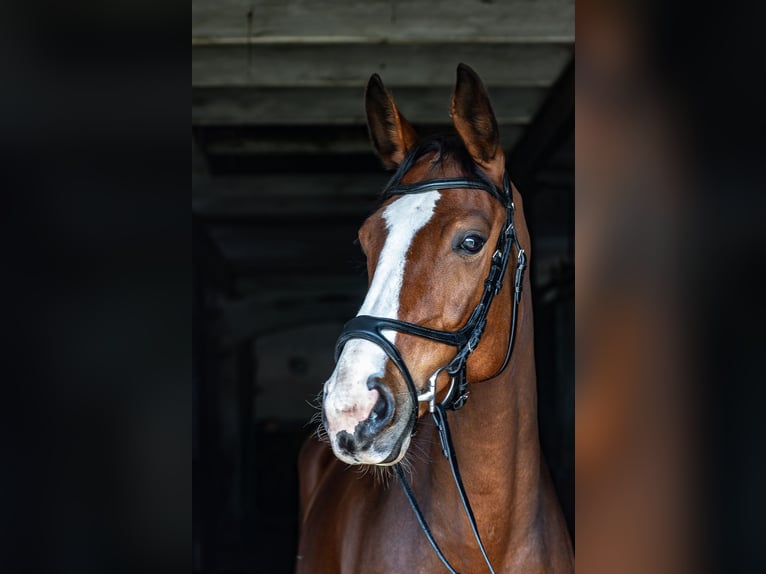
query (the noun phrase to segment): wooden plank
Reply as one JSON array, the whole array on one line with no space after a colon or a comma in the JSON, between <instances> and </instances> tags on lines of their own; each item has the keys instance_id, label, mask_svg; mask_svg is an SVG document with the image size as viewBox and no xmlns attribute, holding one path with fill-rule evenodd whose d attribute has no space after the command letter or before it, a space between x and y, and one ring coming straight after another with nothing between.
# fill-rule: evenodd
<instances>
[{"instance_id":1,"label":"wooden plank","mask_svg":"<svg viewBox=\"0 0 766 574\"><path fill-rule=\"evenodd\" d=\"M327 134L315 133L295 134L287 131L284 135L275 130L265 130L261 133L251 133L243 136L237 133L227 133L218 131L216 126L202 130L206 135L207 145L206 149L209 154L218 155L279 155L332 154L355 155L374 153L365 127L359 126L358 132L339 132L335 130L327 130Z\"/></svg>"},{"instance_id":2,"label":"wooden plank","mask_svg":"<svg viewBox=\"0 0 766 574\"><path fill-rule=\"evenodd\" d=\"M193 132L204 141L203 148L209 153L214 152L219 145L227 146L234 145L238 141L250 141L252 146L257 146L255 153L282 154L348 154L373 153L366 126L360 123L353 125L287 125L281 124L252 126L245 124L193 126ZM423 135L432 132L433 127L419 124L418 131Z\"/></svg>"},{"instance_id":3,"label":"wooden plank","mask_svg":"<svg viewBox=\"0 0 766 574\"><path fill-rule=\"evenodd\" d=\"M365 129L361 125L359 130L352 132L341 131L311 132L301 135L290 132L288 137L280 137L271 129L261 132L257 129L243 130L225 130L209 129L203 130L205 137L205 150L207 154L217 156L236 156L290 154L351 154L372 156L373 151ZM500 124L501 145L505 151L511 150L523 133L523 126ZM450 131L453 126L446 124L435 126L427 126L419 132L424 135L428 133Z\"/></svg>"},{"instance_id":4,"label":"wooden plank","mask_svg":"<svg viewBox=\"0 0 766 574\"><path fill-rule=\"evenodd\" d=\"M365 123L364 99L364 87L346 88L192 88L192 125L198 126L213 125L328 125L349 125ZM402 87L393 90L399 108L413 123L432 124L443 123L449 121L449 105L451 90L444 87ZM496 86L490 88L490 94L499 124L521 124L528 123L543 101L545 90L540 88L512 88Z\"/></svg>"},{"instance_id":5,"label":"wooden plank","mask_svg":"<svg viewBox=\"0 0 766 574\"><path fill-rule=\"evenodd\" d=\"M342 36L360 36L389 41L404 41L452 38L473 41L484 38L515 38L525 41L574 41L574 2L570 0L513 0L498 2L483 0L416 0L412 1L370 0L363 2L348 2L344 0L192 0L192 37L203 38L229 37Z\"/></svg>"},{"instance_id":6,"label":"wooden plank","mask_svg":"<svg viewBox=\"0 0 766 574\"><path fill-rule=\"evenodd\" d=\"M362 90L373 72L380 73L386 85L392 88L412 86L454 86L456 63L464 62L474 67L491 90L495 86L547 87L552 84L572 55L573 47L567 44L484 44L466 43L449 45L381 44L316 44L261 46L201 46L192 48L192 86L205 87L243 86L260 87L349 87Z\"/></svg>"},{"instance_id":7,"label":"wooden plank","mask_svg":"<svg viewBox=\"0 0 766 574\"><path fill-rule=\"evenodd\" d=\"M328 173L260 174L244 177L217 177L212 179L210 185L196 198L245 198L272 199L297 202L306 198L353 199L373 197L381 190L390 175L381 169L380 172L366 173Z\"/></svg>"}]
</instances>

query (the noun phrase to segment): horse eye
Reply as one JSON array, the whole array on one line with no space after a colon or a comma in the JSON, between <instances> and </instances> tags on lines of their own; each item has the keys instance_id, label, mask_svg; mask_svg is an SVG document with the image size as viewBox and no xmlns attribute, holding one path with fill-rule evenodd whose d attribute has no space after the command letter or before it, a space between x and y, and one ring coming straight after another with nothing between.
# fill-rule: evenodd
<instances>
[{"instance_id":1,"label":"horse eye","mask_svg":"<svg viewBox=\"0 0 766 574\"><path fill-rule=\"evenodd\" d=\"M475 254L479 252L485 244L485 240L480 236L476 234L468 234L463 240L460 245L460 249L466 252L471 254Z\"/></svg>"}]
</instances>

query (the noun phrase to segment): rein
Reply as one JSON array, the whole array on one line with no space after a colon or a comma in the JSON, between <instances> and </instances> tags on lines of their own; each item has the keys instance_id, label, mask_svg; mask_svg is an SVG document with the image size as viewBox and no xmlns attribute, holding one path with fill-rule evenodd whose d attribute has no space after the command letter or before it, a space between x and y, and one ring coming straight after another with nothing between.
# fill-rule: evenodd
<instances>
[{"instance_id":1,"label":"rein","mask_svg":"<svg viewBox=\"0 0 766 574\"><path fill-rule=\"evenodd\" d=\"M469 396L466 374L467 359L479 344L484 331L491 303L501 290L512 250L516 249L517 255L514 282L512 317L507 352L502 366L490 379L502 374L508 363L514 346L518 307L521 297L523 273L526 266L526 254L519 242L513 218L515 208L512 198L510 182L506 173L503 178L503 189L499 190L495 185L478 179L460 178L436 179L413 184L397 184L386 190L386 197L450 189L484 190L502 203L506 210L506 220L497 242L481 298L463 327L456 331L442 331L399 320L365 315L357 316L346 323L336 344L335 357L337 361L346 342L352 339L363 339L378 345L396 366L407 384L412 400L413 433L420 402L427 402L439 434L442 452L447 459L459 494L475 538L490 571L494 571L481 540L473 513L463 485L449 429L446 410L458 410L463 407ZM397 347L382 334L385 329L417 336L457 347L456 356L446 365L437 369L429 379L429 389L419 394L408 368ZM436 554L450 573L458 574L447 560L434 539L399 463L393 466L409 503L425 535ZM444 371L451 377L450 388L442 401L436 401L437 378Z\"/></svg>"}]
</instances>

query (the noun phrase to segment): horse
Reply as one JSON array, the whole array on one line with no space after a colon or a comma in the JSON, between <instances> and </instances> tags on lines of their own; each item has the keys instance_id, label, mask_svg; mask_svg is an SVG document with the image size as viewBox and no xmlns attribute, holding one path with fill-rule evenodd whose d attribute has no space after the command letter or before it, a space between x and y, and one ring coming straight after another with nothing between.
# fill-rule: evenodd
<instances>
[{"instance_id":1,"label":"horse","mask_svg":"<svg viewBox=\"0 0 766 574\"><path fill-rule=\"evenodd\" d=\"M345 326L336 348L336 365L321 394L322 438L312 436L299 451L300 533L295 565L297 573L504 572L574 572L572 543L539 443L532 307L526 261L532 252L520 194L507 175L495 115L482 80L470 67L460 63L449 110L455 133L420 140L377 74L370 77L365 94L367 122L373 147L386 168L394 172L377 209L360 227L357 239L367 260L368 290L358 315Z\"/></svg>"}]
</instances>

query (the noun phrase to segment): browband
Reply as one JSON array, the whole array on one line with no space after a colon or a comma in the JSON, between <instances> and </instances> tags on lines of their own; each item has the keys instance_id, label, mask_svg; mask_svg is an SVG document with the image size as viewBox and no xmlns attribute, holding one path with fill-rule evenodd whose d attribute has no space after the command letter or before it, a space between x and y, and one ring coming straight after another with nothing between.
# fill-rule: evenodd
<instances>
[{"instance_id":1,"label":"browband","mask_svg":"<svg viewBox=\"0 0 766 574\"><path fill-rule=\"evenodd\" d=\"M448 178L429 180L411 184L404 184L400 183L389 188L383 192L383 196L387 198L388 196L422 193L450 189L471 189L482 190L488 192L506 207L512 200L510 189L507 185L507 178L504 177L504 188L503 193L500 193L495 185L478 179L458 178Z\"/></svg>"}]
</instances>

